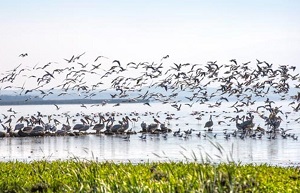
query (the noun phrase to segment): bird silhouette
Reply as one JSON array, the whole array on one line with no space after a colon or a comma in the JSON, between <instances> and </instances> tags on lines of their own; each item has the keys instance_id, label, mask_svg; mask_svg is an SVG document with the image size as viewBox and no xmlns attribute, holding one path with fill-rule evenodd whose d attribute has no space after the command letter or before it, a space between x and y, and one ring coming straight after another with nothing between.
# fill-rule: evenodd
<instances>
[{"instance_id":1,"label":"bird silhouette","mask_svg":"<svg viewBox=\"0 0 300 193\"><path fill-rule=\"evenodd\" d=\"M212 131L212 128L211 127L213 126L212 115L210 115L210 117L209 121L206 122L204 126L204 128L208 128L208 131Z\"/></svg>"}]
</instances>

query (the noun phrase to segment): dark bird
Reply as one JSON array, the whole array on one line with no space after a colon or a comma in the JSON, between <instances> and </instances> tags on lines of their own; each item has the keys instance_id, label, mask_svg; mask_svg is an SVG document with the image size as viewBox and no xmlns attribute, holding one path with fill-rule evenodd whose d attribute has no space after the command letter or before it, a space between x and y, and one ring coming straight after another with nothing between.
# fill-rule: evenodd
<instances>
[{"instance_id":1,"label":"dark bird","mask_svg":"<svg viewBox=\"0 0 300 193\"><path fill-rule=\"evenodd\" d=\"M209 121L206 122L204 128L208 128L208 131L212 131L212 128L211 127L213 126L212 115L210 115L210 117Z\"/></svg>"},{"instance_id":2,"label":"dark bird","mask_svg":"<svg viewBox=\"0 0 300 193\"><path fill-rule=\"evenodd\" d=\"M53 105L55 106L58 111L60 108L57 104L56 104Z\"/></svg>"},{"instance_id":3,"label":"dark bird","mask_svg":"<svg viewBox=\"0 0 300 193\"><path fill-rule=\"evenodd\" d=\"M117 103L113 105L113 107L118 106L120 106L120 103Z\"/></svg>"},{"instance_id":4,"label":"dark bird","mask_svg":"<svg viewBox=\"0 0 300 193\"><path fill-rule=\"evenodd\" d=\"M146 103L143 104L146 105L151 106L148 101L147 103L146 101Z\"/></svg>"},{"instance_id":5,"label":"dark bird","mask_svg":"<svg viewBox=\"0 0 300 193\"><path fill-rule=\"evenodd\" d=\"M24 57L29 55L27 53L23 53L18 56L20 57Z\"/></svg>"},{"instance_id":6,"label":"dark bird","mask_svg":"<svg viewBox=\"0 0 300 193\"><path fill-rule=\"evenodd\" d=\"M94 125L93 130L97 131L96 132L96 134L99 134L102 129L104 129L105 125L104 121L105 122L106 121L104 117L99 113L98 115L99 117L99 122L98 123Z\"/></svg>"},{"instance_id":7,"label":"dark bird","mask_svg":"<svg viewBox=\"0 0 300 193\"><path fill-rule=\"evenodd\" d=\"M164 58L165 59L169 58L169 55L165 55L167 56L162 57L161 62Z\"/></svg>"},{"instance_id":8,"label":"dark bird","mask_svg":"<svg viewBox=\"0 0 300 193\"><path fill-rule=\"evenodd\" d=\"M88 107L83 104L82 103L80 107L82 107L86 108Z\"/></svg>"},{"instance_id":9,"label":"dark bird","mask_svg":"<svg viewBox=\"0 0 300 193\"><path fill-rule=\"evenodd\" d=\"M142 132L147 132L147 124L143 121L141 124Z\"/></svg>"},{"instance_id":10,"label":"dark bird","mask_svg":"<svg viewBox=\"0 0 300 193\"><path fill-rule=\"evenodd\" d=\"M108 58L104 56L97 56L97 57L94 61L95 63L98 59L103 57L104 58Z\"/></svg>"},{"instance_id":11,"label":"dark bird","mask_svg":"<svg viewBox=\"0 0 300 193\"><path fill-rule=\"evenodd\" d=\"M65 60L69 63L74 62L75 56L74 55L69 59L63 59Z\"/></svg>"}]
</instances>

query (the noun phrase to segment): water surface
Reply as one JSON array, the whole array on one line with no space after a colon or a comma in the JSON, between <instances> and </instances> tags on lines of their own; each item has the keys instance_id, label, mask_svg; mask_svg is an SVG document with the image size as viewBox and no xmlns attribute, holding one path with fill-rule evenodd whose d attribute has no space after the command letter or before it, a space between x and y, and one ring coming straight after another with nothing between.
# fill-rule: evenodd
<instances>
[{"instance_id":1,"label":"water surface","mask_svg":"<svg viewBox=\"0 0 300 193\"><path fill-rule=\"evenodd\" d=\"M291 138L283 139L279 134L275 140L269 139L265 136L260 139L247 138L243 140L239 138L232 137L228 139L224 139L224 131L231 132L236 129L234 123L224 118L230 116L235 117L237 114L227 107L221 108L209 108L206 106L196 106L191 108L184 105L179 112L169 105L165 105L154 103L150 107L142 104L122 104L118 107L113 107L113 104L83 108L78 105L60 105L60 110L56 110L55 105L1 106L2 113L8 110L6 109L12 108L17 112L16 117L37 114L38 111L46 116L42 119L47 123L47 115L52 114L52 118L56 118L62 122L67 121L63 114L67 113L73 117L72 125L79 122L81 116L75 114L86 114L93 115L99 112L103 113L108 112L116 112L116 120L121 120L121 118L127 115L131 117L140 117L138 122L130 125L130 128L137 132L141 130L140 125L142 121L149 123L153 123L153 116L157 118L162 122L168 123L165 116L172 114L173 118L168 125L173 131L193 129L193 133L186 138L175 136L170 132L166 138L161 135L152 135L148 134L146 140L140 139L141 133L131 135L129 140L125 140L123 135L108 136L106 135L86 135L73 137L69 136L45 137L33 137L15 138L9 137L0 139L0 144L1 150L0 157L0 161L8 161L12 160L27 161L46 159L50 160L75 158L100 161L111 160L116 162L125 161L137 162L158 161L164 161L168 160L177 161L209 159L210 161L215 162L230 160L245 163L264 163L282 165L299 164L300 158L299 140L294 140ZM284 120L281 125L282 128L289 129L288 133L292 133L296 135L300 135L298 124L295 120L299 115L294 112L282 116ZM203 127L212 113L214 124L212 133L206 133ZM198 121L195 116L189 115L194 111L202 111L202 120ZM264 121L256 115L254 122L258 125L264 127ZM223 121L227 124L218 124L218 121ZM201 137L195 135L201 131ZM282 112L289 112L288 107ZM219 144L221 151L216 148ZM213 137L214 133L218 136Z\"/></svg>"}]
</instances>

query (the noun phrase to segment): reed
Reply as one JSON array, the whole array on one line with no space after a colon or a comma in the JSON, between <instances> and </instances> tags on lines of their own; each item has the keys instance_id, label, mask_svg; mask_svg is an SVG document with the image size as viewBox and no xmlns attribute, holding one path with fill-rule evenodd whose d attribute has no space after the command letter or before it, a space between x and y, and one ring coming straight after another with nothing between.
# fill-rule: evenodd
<instances>
[{"instance_id":1,"label":"reed","mask_svg":"<svg viewBox=\"0 0 300 193\"><path fill-rule=\"evenodd\" d=\"M203 147L199 146L199 155L194 151L190 152L182 146L181 153L186 160L177 162L169 160L163 162L129 163L100 162L82 159L75 157L68 160L61 160L51 161L47 160L27 162L12 161L8 162L0 162L0 192L134 192L208 192L300 192L300 167L286 167L272 166L265 164L258 165L237 163L233 159L233 146L229 153L225 153L224 148L216 142L210 141L213 146L218 150L219 155L215 155L220 161L216 163L210 154L204 151ZM158 158L167 158L165 151L161 155L154 153Z\"/></svg>"},{"instance_id":2,"label":"reed","mask_svg":"<svg viewBox=\"0 0 300 193\"><path fill-rule=\"evenodd\" d=\"M2 179L0 183L0 192L300 192L300 169L296 167L283 167L264 165L245 165L233 163L223 163L217 164L193 162L169 162L140 163L136 164L130 163L122 163L118 164L111 162L99 162L75 159L70 160L44 161L35 161L28 163L19 162L17 161L0 163L0 178Z\"/></svg>"}]
</instances>

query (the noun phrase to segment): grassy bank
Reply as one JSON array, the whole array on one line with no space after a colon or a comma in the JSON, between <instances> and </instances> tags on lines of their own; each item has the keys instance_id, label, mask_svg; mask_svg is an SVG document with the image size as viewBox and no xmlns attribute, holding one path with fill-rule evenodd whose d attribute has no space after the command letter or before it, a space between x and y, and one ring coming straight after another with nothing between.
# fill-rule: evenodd
<instances>
[{"instance_id":1,"label":"grassy bank","mask_svg":"<svg viewBox=\"0 0 300 193\"><path fill-rule=\"evenodd\" d=\"M137 164L125 163L117 164L109 162L99 163L92 161L86 161L71 160L67 161L37 161L28 163L18 162L0 162L0 192L231 192L300 192L300 169L295 167L279 167L264 165L217 164L219 165L208 164L175 162L161 163L145 163Z\"/></svg>"}]
</instances>

